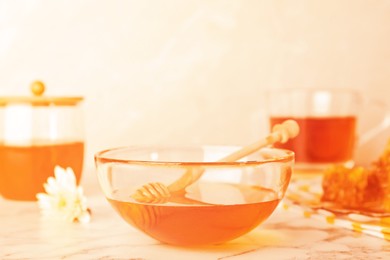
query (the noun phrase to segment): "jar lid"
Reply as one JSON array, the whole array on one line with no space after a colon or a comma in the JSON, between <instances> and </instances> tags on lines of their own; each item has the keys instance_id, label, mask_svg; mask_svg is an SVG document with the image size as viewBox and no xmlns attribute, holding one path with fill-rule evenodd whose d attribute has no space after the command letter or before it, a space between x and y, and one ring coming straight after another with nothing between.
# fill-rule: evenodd
<instances>
[{"instance_id":1,"label":"jar lid","mask_svg":"<svg viewBox=\"0 0 390 260\"><path fill-rule=\"evenodd\" d=\"M8 104L23 103L27 103L33 106L47 106L51 105L60 106L73 106L77 104L83 100L83 97L51 97L43 96L45 90L45 86L43 82L39 81L34 81L30 87L33 95L29 97L25 96L26 97L20 96L0 97L0 106L7 106Z\"/></svg>"}]
</instances>

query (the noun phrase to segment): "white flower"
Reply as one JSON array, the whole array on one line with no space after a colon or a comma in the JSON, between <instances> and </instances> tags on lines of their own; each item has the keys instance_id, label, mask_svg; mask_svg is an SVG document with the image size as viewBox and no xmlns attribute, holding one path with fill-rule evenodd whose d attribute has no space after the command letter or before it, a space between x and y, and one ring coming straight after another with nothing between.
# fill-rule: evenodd
<instances>
[{"instance_id":1,"label":"white flower","mask_svg":"<svg viewBox=\"0 0 390 260\"><path fill-rule=\"evenodd\" d=\"M36 196L38 200L38 204L44 217L51 219L63 219L70 222L81 222L85 223L90 221L91 212L87 206L87 200L83 193L83 188L77 185L75 176L73 171L70 167L65 169L58 166L55 166L54 173L55 177L49 177L44 185L45 193L38 193Z\"/></svg>"}]
</instances>

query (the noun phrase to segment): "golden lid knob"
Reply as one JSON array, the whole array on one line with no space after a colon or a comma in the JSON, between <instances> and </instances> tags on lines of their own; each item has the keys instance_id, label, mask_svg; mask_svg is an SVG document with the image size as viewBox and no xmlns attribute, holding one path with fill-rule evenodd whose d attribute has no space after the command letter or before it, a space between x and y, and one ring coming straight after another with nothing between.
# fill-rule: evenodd
<instances>
[{"instance_id":1,"label":"golden lid knob","mask_svg":"<svg viewBox=\"0 0 390 260\"><path fill-rule=\"evenodd\" d=\"M34 106L47 106L51 105L58 106L72 106L76 105L80 102L83 101L83 97L76 96L68 97L49 97L43 95L46 89L45 84L41 81L37 80L30 84L30 89L33 95L34 96L28 96L26 97L22 96L0 97L0 107L5 106L12 103L25 103L30 104Z\"/></svg>"},{"instance_id":2,"label":"golden lid knob","mask_svg":"<svg viewBox=\"0 0 390 260\"><path fill-rule=\"evenodd\" d=\"M30 87L32 92L34 96L42 96L45 90L45 86L43 82L41 81L35 81L31 83Z\"/></svg>"}]
</instances>

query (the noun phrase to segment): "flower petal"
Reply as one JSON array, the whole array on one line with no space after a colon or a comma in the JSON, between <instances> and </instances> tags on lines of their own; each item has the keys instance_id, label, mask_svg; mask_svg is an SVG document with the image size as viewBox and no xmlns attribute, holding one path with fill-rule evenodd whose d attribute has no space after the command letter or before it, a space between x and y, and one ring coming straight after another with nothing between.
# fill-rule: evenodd
<instances>
[{"instance_id":1,"label":"flower petal","mask_svg":"<svg viewBox=\"0 0 390 260\"><path fill-rule=\"evenodd\" d=\"M75 174L71 168L64 169L58 166L56 166L54 170L54 177L49 177L44 185L45 193L39 193L36 195L41 212L44 217L51 218L56 218L63 219L70 222L77 221L85 223L90 221L90 211L87 206L87 199L83 194L83 190L81 186L77 186Z\"/></svg>"}]
</instances>

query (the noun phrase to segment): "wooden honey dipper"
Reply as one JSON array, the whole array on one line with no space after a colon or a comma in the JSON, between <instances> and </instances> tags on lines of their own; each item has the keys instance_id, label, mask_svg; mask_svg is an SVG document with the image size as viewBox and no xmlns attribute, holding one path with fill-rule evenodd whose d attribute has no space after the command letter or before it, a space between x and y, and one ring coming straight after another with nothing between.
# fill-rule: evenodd
<instances>
[{"instance_id":1,"label":"wooden honey dipper","mask_svg":"<svg viewBox=\"0 0 390 260\"><path fill-rule=\"evenodd\" d=\"M194 169L193 168L186 171L184 175L174 182L167 186L159 182L147 184L138 189L135 193L130 196L138 202L149 203L164 203L168 201L174 193L184 192L186 187L197 181L202 175L205 170L200 168ZM270 134L264 138L250 145L244 147L237 151L236 151L221 159L217 162L231 162L236 161L258 150L263 147L279 142L280 143L285 143L290 139L296 137L299 133L299 127L296 121L292 120L287 120L279 124L274 125Z\"/></svg>"}]
</instances>

